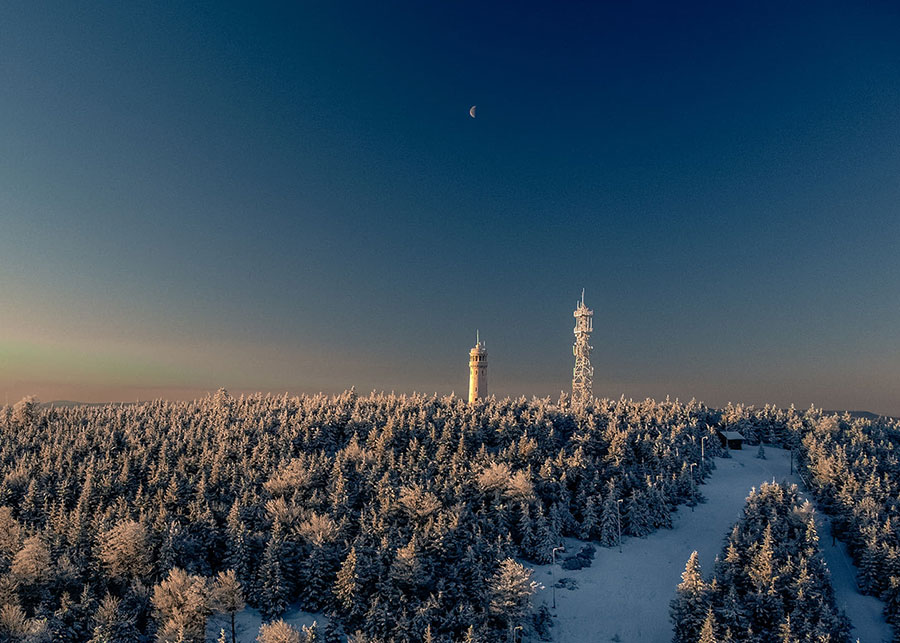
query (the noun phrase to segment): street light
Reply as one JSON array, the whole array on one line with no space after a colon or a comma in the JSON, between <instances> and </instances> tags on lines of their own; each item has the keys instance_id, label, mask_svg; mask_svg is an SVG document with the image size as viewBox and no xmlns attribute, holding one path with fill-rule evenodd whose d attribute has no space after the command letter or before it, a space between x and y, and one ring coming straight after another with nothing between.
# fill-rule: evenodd
<instances>
[{"instance_id":1,"label":"street light","mask_svg":"<svg viewBox=\"0 0 900 643\"><path fill-rule=\"evenodd\" d=\"M618 499L616 504L617 514L618 539L618 548L620 553L622 552L621 543L621 518L620 513L619 506L623 501L622 499Z\"/></svg>"},{"instance_id":2,"label":"street light","mask_svg":"<svg viewBox=\"0 0 900 643\"><path fill-rule=\"evenodd\" d=\"M514 628L514 637L513 639L514 643L518 641L519 637L518 632L524 629L522 625L519 625Z\"/></svg>"},{"instance_id":3,"label":"street light","mask_svg":"<svg viewBox=\"0 0 900 643\"><path fill-rule=\"evenodd\" d=\"M703 436L701 440L701 460L705 462L705 442L708 438L708 436Z\"/></svg>"},{"instance_id":4,"label":"street light","mask_svg":"<svg viewBox=\"0 0 900 643\"><path fill-rule=\"evenodd\" d=\"M552 605L553 609L556 609L556 589L555 576L556 554L557 551L565 551L565 546L559 546L552 549L552 566L554 571L552 591L553 603Z\"/></svg>"}]
</instances>

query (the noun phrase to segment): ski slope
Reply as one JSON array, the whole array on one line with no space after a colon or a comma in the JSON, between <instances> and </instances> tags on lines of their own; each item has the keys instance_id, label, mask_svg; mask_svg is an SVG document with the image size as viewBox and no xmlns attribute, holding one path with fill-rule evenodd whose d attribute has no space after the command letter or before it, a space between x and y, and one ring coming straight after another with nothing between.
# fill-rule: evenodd
<instances>
[{"instance_id":1,"label":"ski slope","mask_svg":"<svg viewBox=\"0 0 900 643\"><path fill-rule=\"evenodd\" d=\"M535 607L553 604L553 585L561 578L572 578L578 586L574 590L556 588L553 635L556 643L575 643L609 641L663 643L672 640L672 627L669 617L669 604L690 554L697 549L705 576L710 576L715 558L721 551L725 537L739 517L749 491L766 481L793 482L802 488L798 476L790 476L790 453L784 449L766 448L766 459L757 459L755 447L733 452L730 459L716 458L716 468L701 490L708 501L692 509L682 506L673 516L674 529L657 531L645 538L625 538L620 552L615 548L599 548L591 567L573 572L550 565L536 566L534 578L544 586L535 597ZM838 606L844 609L854 626L853 637L863 643L879 643L891 640L891 630L881 614L882 603L874 598L860 595L856 589L854 567L840 542L832 546L827 518L818 515L820 544L832 574ZM584 543L571 538L567 543L568 552L575 553Z\"/></svg>"}]
</instances>

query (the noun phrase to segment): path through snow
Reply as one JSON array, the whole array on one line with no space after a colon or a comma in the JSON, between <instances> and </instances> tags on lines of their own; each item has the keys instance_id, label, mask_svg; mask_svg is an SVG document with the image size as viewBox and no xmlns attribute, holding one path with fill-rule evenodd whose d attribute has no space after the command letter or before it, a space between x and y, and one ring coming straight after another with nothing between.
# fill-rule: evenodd
<instances>
[{"instance_id":1,"label":"path through snow","mask_svg":"<svg viewBox=\"0 0 900 643\"><path fill-rule=\"evenodd\" d=\"M535 604L551 606L554 581L564 577L575 579L577 590L557 589L553 636L557 643L620 641L624 643L665 643L671 640L672 630L668 607L690 554L697 549L705 577L711 574L715 557L720 553L726 535L739 517L750 489L768 481L800 483L799 478L790 475L790 454L786 450L766 448L766 459L756 459L756 447L734 452L731 459L716 458L716 468L701 490L707 501L693 509L681 506L673 516L674 529L656 531L646 538L628 538L623 541L622 554L616 549L599 548L591 567L571 572L547 565L535 567L535 579L544 585L535 598ZM820 544L832 574L838 604L854 623L853 635L863 643L879 643L891 640L891 631L881 615L882 604L877 599L860 595L855 587L855 570L840 542L832 548L826 516L819 514ZM570 552L576 553L583 543L570 539L567 543Z\"/></svg>"}]
</instances>

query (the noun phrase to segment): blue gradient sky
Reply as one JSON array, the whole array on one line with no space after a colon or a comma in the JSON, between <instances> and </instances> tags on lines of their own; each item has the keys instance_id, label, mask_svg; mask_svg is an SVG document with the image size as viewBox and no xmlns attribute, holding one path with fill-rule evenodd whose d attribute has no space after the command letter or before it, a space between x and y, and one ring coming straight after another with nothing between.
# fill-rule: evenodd
<instances>
[{"instance_id":1,"label":"blue gradient sky","mask_svg":"<svg viewBox=\"0 0 900 643\"><path fill-rule=\"evenodd\" d=\"M800 3L546 3L282 3L260 6L219 3L10 3L0 7L0 391L49 399L110 400L201 395L207 390L338 391L346 388L465 393L468 353L477 326L488 344L492 393L557 396L571 378L572 309L582 287L595 313L595 394L695 398L714 404L736 401L900 413L900 7L892 2Z\"/></svg>"}]
</instances>

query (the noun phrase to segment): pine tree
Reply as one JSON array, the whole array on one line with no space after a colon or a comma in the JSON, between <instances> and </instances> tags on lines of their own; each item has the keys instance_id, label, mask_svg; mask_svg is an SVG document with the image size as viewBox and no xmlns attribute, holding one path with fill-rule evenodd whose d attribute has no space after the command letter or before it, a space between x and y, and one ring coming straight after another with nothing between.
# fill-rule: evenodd
<instances>
[{"instance_id":1,"label":"pine tree","mask_svg":"<svg viewBox=\"0 0 900 643\"><path fill-rule=\"evenodd\" d=\"M264 618L271 619L281 615L287 607L288 600L288 589L282 572L281 555L281 537L278 529L275 529L266 546L263 556L262 564L259 570L257 581L260 603L259 608Z\"/></svg>"},{"instance_id":2,"label":"pine tree","mask_svg":"<svg viewBox=\"0 0 900 643\"><path fill-rule=\"evenodd\" d=\"M139 643L142 638L136 626L134 616L125 612L121 607L120 599L107 594L100 604L94 616L94 626L92 636L89 643Z\"/></svg>"},{"instance_id":3,"label":"pine tree","mask_svg":"<svg viewBox=\"0 0 900 643\"><path fill-rule=\"evenodd\" d=\"M584 508L583 515L580 525L579 536L582 540L590 540L597 530L598 524L598 519L595 504L595 499L590 496L586 499Z\"/></svg>"},{"instance_id":4,"label":"pine tree","mask_svg":"<svg viewBox=\"0 0 900 643\"><path fill-rule=\"evenodd\" d=\"M257 643L301 643L301 636L300 632L280 618L279 620L262 625L256 639Z\"/></svg>"},{"instance_id":5,"label":"pine tree","mask_svg":"<svg viewBox=\"0 0 900 643\"><path fill-rule=\"evenodd\" d=\"M463 643L481 643L482 639L481 638L476 631L474 625L469 625L464 636Z\"/></svg>"},{"instance_id":6,"label":"pine tree","mask_svg":"<svg viewBox=\"0 0 900 643\"><path fill-rule=\"evenodd\" d=\"M89 639L92 627L91 618L93 611L93 606L90 601L85 601L88 605L73 601L69 593L64 591L61 595L59 608L54 612L53 616L49 621L48 626L51 640L55 643L80 643Z\"/></svg>"},{"instance_id":7,"label":"pine tree","mask_svg":"<svg viewBox=\"0 0 900 643\"><path fill-rule=\"evenodd\" d=\"M246 589L250 589L250 585L254 579L251 569L249 546L249 531L241 518L238 501L234 501L227 518L226 547L225 565L229 568L234 570L238 581L242 583Z\"/></svg>"},{"instance_id":8,"label":"pine tree","mask_svg":"<svg viewBox=\"0 0 900 643\"><path fill-rule=\"evenodd\" d=\"M701 628L698 643L718 643L718 640L716 636L717 623L711 605L707 611L706 617Z\"/></svg>"},{"instance_id":9,"label":"pine tree","mask_svg":"<svg viewBox=\"0 0 900 643\"><path fill-rule=\"evenodd\" d=\"M534 557L536 561L545 564L551 562L552 558L552 551L560 542L553 532L550 523L546 518L541 508L539 508L535 524L534 538L535 542Z\"/></svg>"},{"instance_id":10,"label":"pine tree","mask_svg":"<svg viewBox=\"0 0 900 643\"><path fill-rule=\"evenodd\" d=\"M359 576L357 568L357 553L354 545L340 566L334 587L334 594L338 604L343 610L349 622L355 623L363 612L360 590Z\"/></svg>"},{"instance_id":11,"label":"pine tree","mask_svg":"<svg viewBox=\"0 0 900 643\"><path fill-rule=\"evenodd\" d=\"M18 582L24 585L36 585L48 579L51 570L50 563L50 554L47 547L38 536L31 536L25 540L22 548L14 557L11 564L11 572Z\"/></svg>"},{"instance_id":12,"label":"pine tree","mask_svg":"<svg viewBox=\"0 0 900 643\"><path fill-rule=\"evenodd\" d=\"M11 509L6 506L0 506L0 572L6 572L13 558L20 548L21 544L22 530L20 525L17 520L13 517Z\"/></svg>"},{"instance_id":13,"label":"pine tree","mask_svg":"<svg viewBox=\"0 0 900 643\"><path fill-rule=\"evenodd\" d=\"M301 643L322 643L322 637L319 635L318 624L314 621L311 626L301 626Z\"/></svg>"},{"instance_id":14,"label":"pine tree","mask_svg":"<svg viewBox=\"0 0 900 643\"><path fill-rule=\"evenodd\" d=\"M154 587L152 603L161 622L157 640L164 642L202 643L205 639L206 618L210 614L208 588L205 579L195 575L190 575L178 568L172 568L164 581Z\"/></svg>"},{"instance_id":15,"label":"pine tree","mask_svg":"<svg viewBox=\"0 0 900 643\"><path fill-rule=\"evenodd\" d=\"M793 634L791 623L791 615L787 614L779 627L779 643L799 643L799 639Z\"/></svg>"},{"instance_id":16,"label":"pine tree","mask_svg":"<svg viewBox=\"0 0 900 643\"><path fill-rule=\"evenodd\" d=\"M599 535L599 539L601 544L606 547L613 547L617 545L619 541L619 517L616 499L612 496L608 496L603 504L600 520Z\"/></svg>"},{"instance_id":17,"label":"pine tree","mask_svg":"<svg viewBox=\"0 0 900 643\"><path fill-rule=\"evenodd\" d=\"M30 427L37 421L39 402L38 398L32 395L29 395L19 400L13 407L12 420L22 428Z\"/></svg>"},{"instance_id":18,"label":"pine tree","mask_svg":"<svg viewBox=\"0 0 900 643\"><path fill-rule=\"evenodd\" d=\"M656 529L661 528L670 529L672 526L672 521L670 509L663 490L658 486L652 486L648 493L648 500L651 526Z\"/></svg>"},{"instance_id":19,"label":"pine tree","mask_svg":"<svg viewBox=\"0 0 900 643\"><path fill-rule=\"evenodd\" d=\"M625 503L625 509L624 524L628 534L639 537L645 536L652 531L649 513L645 499L645 495L641 490L636 490L631 497Z\"/></svg>"},{"instance_id":20,"label":"pine tree","mask_svg":"<svg viewBox=\"0 0 900 643\"><path fill-rule=\"evenodd\" d=\"M537 589L537 583L532 580L531 571L512 559L508 558L501 563L499 568L490 580L488 586L490 614L506 627L511 629L522 622L530 612L531 606L531 597Z\"/></svg>"},{"instance_id":21,"label":"pine tree","mask_svg":"<svg viewBox=\"0 0 900 643\"><path fill-rule=\"evenodd\" d=\"M244 609L245 603L241 585L234 570L230 569L218 574L210 590L210 604L213 612L226 614L230 615L231 635L232 642L237 641L236 634L236 613Z\"/></svg>"},{"instance_id":22,"label":"pine tree","mask_svg":"<svg viewBox=\"0 0 900 643\"><path fill-rule=\"evenodd\" d=\"M751 549L752 553L748 568L748 574L751 581L758 592L766 592L773 584L775 571L773 541L771 524L767 524L764 530L761 544L755 546Z\"/></svg>"},{"instance_id":23,"label":"pine tree","mask_svg":"<svg viewBox=\"0 0 900 643\"><path fill-rule=\"evenodd\" d=\"M529 505L527 502L521 502L519 515L517 523L517 534L519 541L520 547L524 556L532 560L536 560L536 542Z\"/></svg>"},{"instance_id":24,"label":"pine tree","mask_svg":"<svg viewBox=\"0 0 900 643\"><path fill-rule=\"evenodd\" d=\"M145 527L142 523L127 519L100 535L100 547L99 558L106 568L111 577L137 579L144 577L151 571L149 541Z\"/></svg>"},{"instance_id":25,"label":"pine tree","mask_svg":"<svg viewBox=\"0 0 900 643\"><path fill-rule=\"evenodd\" d=\"M727 590L722 598L720 607L717 611L719 615L719 620L724 624L729 626L739 633L747 630L749 626L749 621L743 607L743 602L737 591L735 584L729 584Z\"/></svg>"},{"instance_id":26,"label":"pine tree","mask_svg":"<svg viewBox=\"0 0 900 643\"><path fill-rule=\"evenodd\" d=\"M338 626L333 619L330 619L325 627L323 635L323 643L340 643L341 639Z\"/></svg>"},{"instance_id":27,"label":"pine tree","mask_svg":"<svg viewBox=\"0 0 900 643\"><path fill-rule=\"evenodd\" d=\"M330 604L330 596L335 575L334 562L332 554L333 550L330 544L312 545L310 553L300 566L298 587L300 592L301 605L308 611L318 611Z\"/></svg>"},{"instance_id":28,"label":"pine tree","mask_svg":"<svg viewBox=\"0 0 900 643\"><path fill-rule=\"evenodd\" d=\"M876 594L879 586L880 579L882 575L882 562L879 553L878 541L872 535L865 543L862 548L858 566L858 583L862 592L868 594Z\"/></svg>"},{"instance_id":29,"label":"pine tree","mask_svg":"<svg viewBox=\"0 0 900 643\"><path fill-rule=\"evenodd\" d=\"M685 570L682 575L682 581L676 589L676 596L670 604L670 613L674 626L674 634L673 643L694 643L698 638L707 613L707 604L706 599L707 587L703 580L699 562L698 553L694 551L687 562Z\"/></svg>"}]
</instances>

